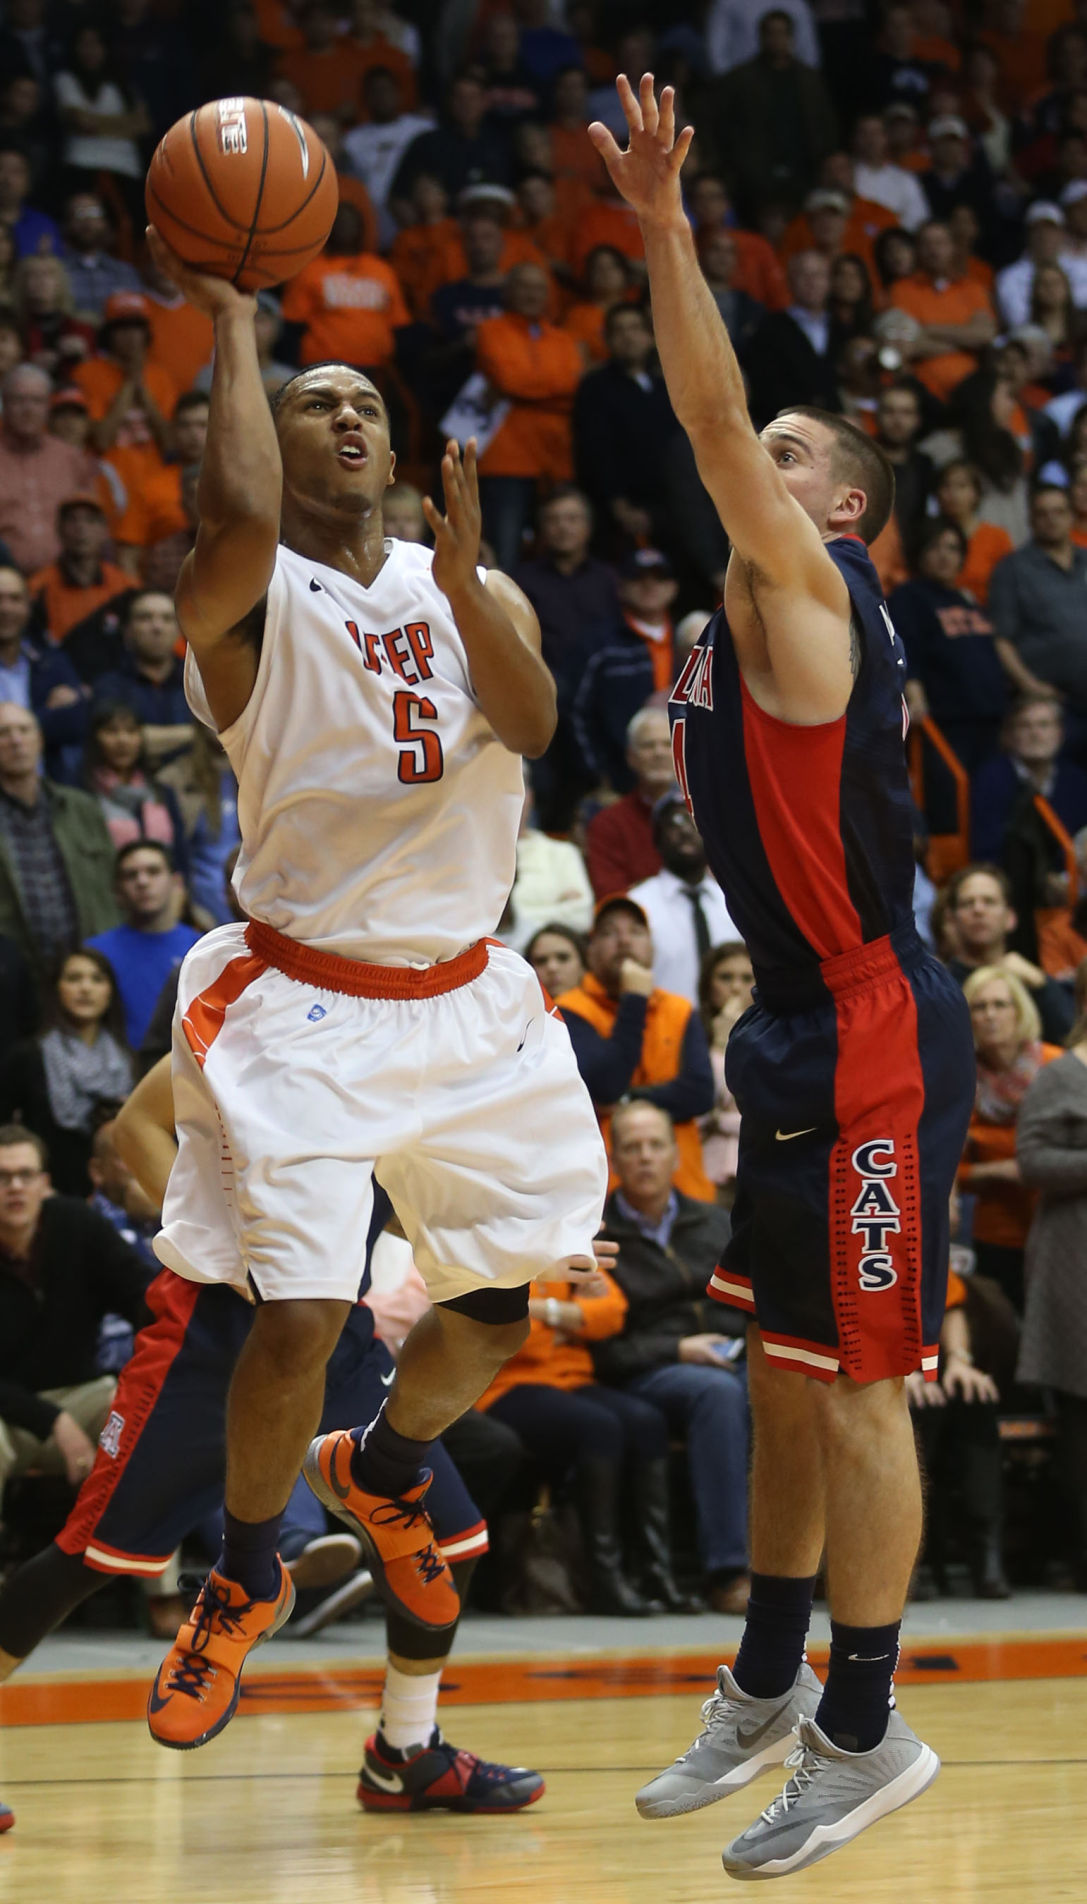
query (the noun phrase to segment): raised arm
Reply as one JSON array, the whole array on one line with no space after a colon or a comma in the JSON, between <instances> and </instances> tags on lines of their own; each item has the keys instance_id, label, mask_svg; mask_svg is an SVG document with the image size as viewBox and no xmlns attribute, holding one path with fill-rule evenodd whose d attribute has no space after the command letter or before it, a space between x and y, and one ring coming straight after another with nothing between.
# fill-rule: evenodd
<instances>
[{"instance_id":1,"label":"raised arm","mask_svg":"<svg viewBox=\"0 0 1087 1904\"><path fill-rule=\"evenodd\" d=\"M155 260L194 306L212 318L216 333L208 429L197 495L199 524L194 549L185 560L176 590L180 626L193 651L212 713L220 729L232 724L244 710L255 683L260 648L244 624L265 595L273 573L279 537L282 471L276 432L261 377L254 326L256 301L224 280L190 270L151 227L147 238Z\"/></svg>"},{"instance_id":2,"label":"raised arm","mask_svg":"<svg viewBox=\"0 0 1087 1904\"><path fill-rule=\"evenodd\" d=\"M657 348L673 408L692 445L700 476L744 568L758 637L740 651L747 679L766 677L758 697L769 710L790 719L818 722L843 713L851 686L848 592L813 522L788 491L773 457L759 440L748 415L742 375L725 326L701 271L691 229L682 206L679 172L693 136L691 127L675 133L673 89L665 87L658 107L651 75L643 76L638 96L623 75L616 81L629 127L629 148L623 153L606 127L597 122L588 131L618 189L638 215L646 250ZM788 592L788 612L766 608L783 590Z\"/></svg>"}]
</instances>

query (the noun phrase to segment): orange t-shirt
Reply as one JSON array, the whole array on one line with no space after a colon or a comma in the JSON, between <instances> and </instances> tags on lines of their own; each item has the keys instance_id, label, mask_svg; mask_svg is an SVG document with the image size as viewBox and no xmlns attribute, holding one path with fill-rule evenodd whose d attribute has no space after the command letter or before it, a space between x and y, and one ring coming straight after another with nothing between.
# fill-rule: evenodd
<instances>
[{"instance_id":1,"label":"orange t-shirt","mask_svg":"<svg viewBox=\"0 0 1087 1904\"><path fill-rule=\"evenodd\" d=\"M587 126L569 128L554 124L549 127L553 174L556 181L575 182L594 199L607 186L608 180L604 163L589 139Z\"/></svg>"},{"instance_id":2,"label":"orange t-shirt","mask_svg":"<svg viewBox=\"0 0 1087 1904\"><path fill-rule=\"evenodd\" d=\"M171 379L179 393L188 391L192 387L199 372L211 361L214 347L214 329L211 319L182 298L168 305L149 295L147 299L151 330L151 340L147 361L161 368Z\"/></svg>"},{"instance_id":3,"label":"orange t-shirt","mask_svg":"<svg viewBox=\"0 0 1087 1904\"><path fill-rule=\"evenodd\" d=\"M878 282L873 250L874 241L881 231L895 227L898 221L894 214L877 202L855 197L842 235L840 253L853 253L861 257L868 268L874 287ZM808 214L802 213L787 226L781 245L781 258L786 262L799 251L815 248Z\"/></svg>"},{"instance_id":4,"label":"orange t-shirt","mask_svg":"<svg viewBox=\"0 0 1087 1904\"><path fill-rule=\"evenodd\" d=\"M576 219L571 241L570 266L576 277L582 278L589 254L597 245L610 245L632 261L644 260L644 245L637 217L629 206L598 201L587 207Z\"/></svg>"},{"instance_id":5,"label":"orange t-shirt","mask_svg":"<svg viewBox=\"0 0 1087 1904\"><path fill-rule=\"evenodd\" d=\"M358 91L355 103L358 118L362 123L368 119L361 92L367 73L374 68L383 68L392 72L399 81L404 111L413 111L417 104L417 84L415 68L409 56L392 42L379 35L364 45L348 35L343 44L350 49L350 56L358 77Z\"/></svg>"},{"instance_id":6,"label":"orange t-shirt","mask_svg":"<svg viewBox=\"0 0 1087 1904\"><path fill-rule=\"evenodd\" d=\"M459 236L458 221L453 218L445 218L433 223L406 226L398 233L389 250L388 260L396 273L406 300L415 316L423 320L427 313L429 297L427 285L442 281L435 274L440 268L438 262L454 239Z\"/></svg>"},{"instance_id":7,"label":"orange t-shirt","mask_svg":"<svg viewBox=\"0 0 1087 1904\"><path fill-rule=\"evenodd\" d=\"M350 204L358 210L362 223L361 247L364 252L377 253L379 232L377 216L370 195L362 182L340 172L338 176L339 200L341 205Z\"/></svg>"},{"instance_id":8,"label":"orange t-shirt","mask_svg":"<svg viewBox=\"0 0 1087 1904\"><path fill-rule=\"evenodd\" d=\"M787 280L778 257L769 241L759 234L741 229L728 228L736 249L736 268L733 275L733 288L742 291L772 312L787 309L790 299Z\"/></svg>"},{"instance_id":9,"label":"orange t-shirt","mask_svg":"<svg viewBox=\"0 0 1087 1904\"><path fill-rule=\"evenodd\" d=\"M969 537L966 560L956 580L956 587L969 592L982 607L987 605L990 579L996 564L1014 549L1014 544L1006 529L982 521Z\"/></svg>"},{"instance_id":10,"label":"orange t-shirt","mask_svg":"<svg viewBox=\"0 0 1087 1904\"><path fill-rule=\"evenodd\" d=\"M123 419L113 447L104 453L104 459L116 469L130 499L165 466L142 409L132 408ZM92 419L98 423L106 416L124 380L124 372L112 359L97 356L85 360L72 369L70 380L84 392ZM162 414L168 418L172 415L179 392L173 380L162 367L146 361L143 374L148 393Z\"/></svg>"},{"instance_id":11,"label":"orange t-shirt","mask_svg":"<svg viewBox=\"0 0 1087 1904\"><path fill-rule=\"evenodd\" d=\"M890 289L890 304L906 311L924 326L955 326L964 324L981 312L992 316L991 302L981 286L967 278L935 284L928 274L919 272L896 282ZM944 401L959 383L977 367L977 353L953 350L913 362L912 371L933 395Z\"/></svg>"},{"instance_id":12,"label":"orange t-shirt","mask_svg":"<svg viewBox=\"0 0 1087 1904\"><path fill-rule=\"evenodd\" d=\"M116 530L116 538L119 543L145 548L155 542L188 529L190 525L182 505L181 494L181 467L172 463L164 467L136 494L129 497L127 507Z\"/></svg>"},{"instance_id":13,"label":"orange t-shirt","mask_svg":"<svg viewBox=\"0 0 1087 1904\"><path fill-rule=\"evenodd\" d=\"M604 328L606 306L593 302L578 302L571 307L563 320L563 329L572 336L583 350L587 361L602 362L607 356Z\"/></svg>"},{"instance_id":14,"label":"orange t-shirt","mask_svg":"<svg viewBox=\"0 0 1087 1904\"><path fill-rule=\"evenodd\" d=\"M468 275L469 268L459 224L450 220L452 231L433 246L428 266L420 273L419 293L423 300L424 312L429 310L430 301L436 291L446 284L456 282ZM519 263L533 263L549 271L548 260L535 246L527 232L511 228L505 234L497 269L505 273Z\"/></svg>"},{"instance_id":15,"label":"orange t-shirt","mask_svg":"<svg viewBox=\"0 0 1087 1904\"><path fill-rule=\"evenodd\" d=\"M485 1410L510 1389L529 1383L569 1391L596 1381L591 1354L586 1344L613 1336L621 1330L628 1307L626 1295L606 1272L600 1271L608 1285L606 1295L586 1296L579 1285L549 1282L545 1285L530 1284L529 1297L576 1303L582 1319L576 1336L571 1337L536 1318L530 1320L529 1336L522 1347L504 1365L475 1406Z\"/></svg>"},{"instance_id":16,"label":"orange t-shirt","mask_svg":"<svg viewBox=\"0 0 1087 1904\"><path fill-rule=\"evenodd\" d=\"M357 48L342 35L325 51L313 51L303 45L283 51L278 60L278 71L297 87L305 113L326 112L343 117L348 124L357 119L363 66Z\"/></svg>"},{"instance_id":17,"label":"orange t-shirt","mask_svg":"<svg viewBox=\"0 0 1087 1904\"><path fill-rule=\"evenodd\" d=\"M392 360L395 330L411 321L395 271L382 259L372 254L362 253L349 257L321 256L309 264L287 287L282 306L284 319L305 325L299 360L304 365L332 358L360 366L378 367Z\"/></svg>"},{"instance_id":18,"label":"orange t-shirt","mask_svg":"<svg viewBox=\"0 0 1087 1904\"><path fill-rule=\"evenodd\" d=\"M305 44L300 30L293 22L287 0L254 0L254 10L256 14L260 41L277 50L300 48Z\"/></svg>"},{"instance_id":19,"label":"orange t-shirt","mask_svg":"<svg viewBox=\"0 0 1087 1904\"><path fill-rule=\"evenodd\" d=\"M103 561L100 565L100 581L85 587L74 586L66 578L58 562L50 564L31 576L28 585L32 599L42 607L47 631L54 642L62 642L69 631L79 622L117 594L129 591L133 587L132 577L115 564Z\"/></svg>"},{"instance_id":20,"label":"orange t-shirt","mask_svg":"<svg viewBox=\"0 0 1087 1904\"><path fill-rule=\"evenodd\" d=\"M1069 907L1038 909L1035 914L1039 963L1049 976L1066 981L1073 978L1081 962L1087 955L1087 942L1075 928Z\"/></svg>"},{"instance_id":21,"label":"orange t-shirt","mask_svg":"<svg viewBox=\"0 0 1087 1904\"><path fill-rule=\"evenodd\" d=\"M996 1124L980 1119L975 1110L971 1120L964 1158L959 1167L957 1179L960 1187L976 1197L973 1232L977 1241L1013 1249L1024 1247L1038 1193L1020 1182L982 1179L973 1183L972 1172L976 1164L1014 1159L1016 1152L1016 1123ZM1061 1047L1042 1043L1041 1061L1044 1065L1063 1055Z\"/></svg>"},{"instance_id":22,"label":"orange t-shirt","mask_svg":"<svg viewBox=\"0 0 1087 1904\"><path fill-rule=\"evenodd\" d=\"M888 595L893 588L909 579L909 570L896 517L893 510L885 527L869 547L868 553L875 567L884 595Z\"/></svg>"},{"instance_id":23,"label":"orange t-shirt","mask_svg":"<svg viewBox=\"0 0 1087 1904\"><path fill-rule=\"evenodd\" d=\"M574 394L584 369L579 345L564 330L546 321L535 324L513 313L481 321L476 332L476 362L494 387L511 402L511 410L479 460L479 473L570 481L573 474L571 416Z\"/></svg>"}]
</instances>

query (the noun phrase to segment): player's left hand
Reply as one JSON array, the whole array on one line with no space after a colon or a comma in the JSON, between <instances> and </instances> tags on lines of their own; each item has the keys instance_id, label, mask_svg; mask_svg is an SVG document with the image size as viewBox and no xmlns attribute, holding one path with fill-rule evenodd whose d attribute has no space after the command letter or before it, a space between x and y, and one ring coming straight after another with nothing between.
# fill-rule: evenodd
<instances>
[{"instance_id":1,"label":"player's left hand","mask_svg":"<svg viewBox=\"0 0 1087 1904\"><path fill-rule=\"evenodd\" d=\"M470 438L462 455L455 440L448 440L441 465L445 510L444 517L428 495L423 501L424 514L434 537L433 577L438 586L451 601L475 582L479 555L481 524L475 438Z\"/></svg>"}]
</instances>

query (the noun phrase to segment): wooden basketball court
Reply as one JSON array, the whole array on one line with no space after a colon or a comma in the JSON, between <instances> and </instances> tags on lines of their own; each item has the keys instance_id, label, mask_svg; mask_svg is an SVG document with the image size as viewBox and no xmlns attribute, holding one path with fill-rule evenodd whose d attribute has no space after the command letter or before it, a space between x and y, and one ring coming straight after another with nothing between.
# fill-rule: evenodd
<instances>
[{"instance_id":1,"label":"wooden basketball court","mask_svg":"<svg viewBox=\"0 0 1087 1904\"><path fill-rule=\"evenodd\" d=\"M377 1660L291 1668L290 1661L252 1667L241 1712L221 1739L191 1755L165 1752L149 1739L142 1717L148 1677L18 1677L0 1692L0 1794L17 1814L16 1828L0 1840L0 1897L22 1904L366 1904L494 1904L525 1891L548 1904L707 1904L731 1893L719 1861L720 1847L774 1795L777 1772L703 1813L651 1825L638 1820L631 1800L637 1787L691 1740L716 1661L709 1653L675 1652L452 1662L442 1705L447 1735L486 1756L533 1765L547 1776L547 1792L535 1807L511 1818L364 1816L354 1801L354 1776L381 1684ZM775 1884L774 1898L928 1904L1080 1904L1087 1895L1087 1638L1051 1636L929 1641L904 1659L898 1682L905 1711L945 1764L931 1793L816 1868Z\"/></svg>"}]
</instances>

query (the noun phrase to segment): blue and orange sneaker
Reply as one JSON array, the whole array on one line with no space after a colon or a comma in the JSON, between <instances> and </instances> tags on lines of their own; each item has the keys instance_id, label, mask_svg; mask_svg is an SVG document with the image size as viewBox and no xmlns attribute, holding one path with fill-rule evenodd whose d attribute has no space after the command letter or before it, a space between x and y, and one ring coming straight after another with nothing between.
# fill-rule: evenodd
<instances>
[{"instance_id":1,"label":"blue and orange sneaker","mask_svg":"<svg viewBox=\"0 0 1087 1904\"><path fill-rule=\"evenodd\" d=\"M0 1834L9 1830L15 1825L15 1813L0 1800Z\"/></svg>"},{"instance_id":2,"label":"blue and orange sneaker","mask_svg":"<svg viewBox=\"0 0 1087 1904\"><path fill-rule=\"evenodd\" d=\"M486 1762L469 1752L447 1743L436 1726L428 1743L405 1753L388 1746L379 1732L367 1741L356 1793L365 1811L421 1811L439 1809L460 1813L493 1814L522 1810L544 1795L545 1785L541 1775L533 1771Z\"/></svg>"},{"instance_id":3,"label":"blue and orange sneaker","mask_svg":"<svg viewBox=\"0 0 1087 1904\"><path fill-rule=\"evenodd\" d=\"M460 1602L450 1569L441 1554L423 1502L432 1477L430 1469L420 1469L421 1480L398 1499L369 1493L357 1486L349 1463L356 1444L349 1431L333 1431L312 1441L302 1466L309 1487L328 1510L347 1524L363 1542L367 1565L384 1600L420 1628L437 1633L448 1631L459 1618Z\"/></svg>"},{"instance_id":4,"label":"blue and orange sneaker","mask_svg":"<svg viewBox=\"0 0 1087 1904\"><path fill-rule=\"evenodd\" d=\"M164 1745L181 1751L201 1746L224 1729L238 1706L242 1666L251 1649L273 1636L290 1616L295 1600L293 1581L277 1557L279 1588L273 1600L252 1600L240 1584L210 1570L187 1621L182 1625L175 1644L162 1663L148 1697L148 1723L152 1736Z\"/></svg>"}]
</instances>

